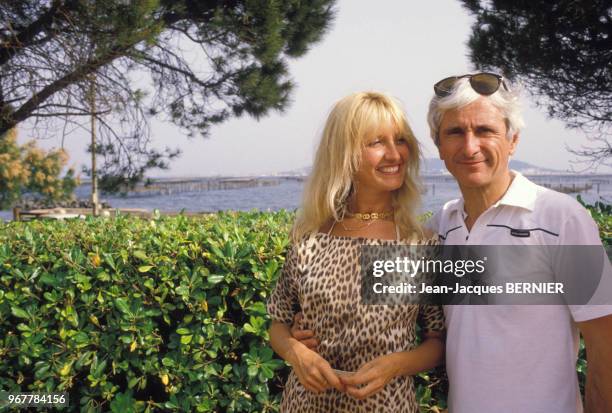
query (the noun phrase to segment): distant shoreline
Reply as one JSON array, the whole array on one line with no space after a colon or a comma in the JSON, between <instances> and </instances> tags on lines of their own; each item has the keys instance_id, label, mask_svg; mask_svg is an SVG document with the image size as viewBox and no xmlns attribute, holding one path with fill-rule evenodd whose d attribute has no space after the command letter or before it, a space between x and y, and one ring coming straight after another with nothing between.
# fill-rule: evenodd
<instances>
[{"instance_id":1,"label":"distant shoreline","mask_svg":"<svg viewBox=\"0 0 612 413\"><path fill-rule=\"evenodd\" d=\"M239 180L262 179L285 179L306 180L309 175L253 175L201 176L187 176L165 177L153 177L147 178L155 182L191 182L207 180L219 181L226 180ZM529 178L549 178L560 177L558 178L572 177L582 179L593 178L606 179L612 179L612 173L601 173L583 174L566 172L534 173L523 172L519 171L525 176ZM422 173L421 178L425 180L429 179L448 178L452 178L451 173ZM81 185L90 185L92 180L86 179L81 179Z\"/></svg>"},{"instance_id":2,"label":"distant shoreline","mask_svg":"<svg viewBox=\"0 0 612 413\"><path fill-rule=\"evenodd\" d=\"M140 208L152 211L157 209L163 212L178 212L182 210L190 212L211 212L233 210L277 210L281 209L294 210L300 206L305 177L287 176L264 176L260 177L232 177L162 178L151 191L129 192L123 196L119 194L101 194L100 200L107 202L112 208ZM612 203L612 174L597 174L583 175L565 174L526 175L539 185L547 186L576 198L578 194L588 203L598 202ZM448 201L461 195L455 180L451 175L423 175L423 187L425 191L422 197L421 212L434 211L440 208ZM82 183L75 191L75 196L79 199L89 199L91 187L88 183ZM0 211L0 219L12 219L12 211ZM168 184L169 189L163 189L159 182ZM216 184L225 181L225 187ZM206 185L201 182L211 183Z\"/></svg>"}]
</instances>

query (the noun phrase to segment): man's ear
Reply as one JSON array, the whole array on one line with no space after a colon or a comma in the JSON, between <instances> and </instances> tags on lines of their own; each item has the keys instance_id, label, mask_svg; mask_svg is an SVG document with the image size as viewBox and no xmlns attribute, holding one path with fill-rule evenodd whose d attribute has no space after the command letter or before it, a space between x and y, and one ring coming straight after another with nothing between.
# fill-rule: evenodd
<instances>
[{"instance_id":1,"label":"man's ear","mask_svg":"<svg viewBox=\"0 0 612 413\"><path fill-rule=\"evenodd\" d=\"M510 141L510 155L513 155L515 151L519 141L519 134L517 131L512 137Z\"/></svg>"}]
</instances>

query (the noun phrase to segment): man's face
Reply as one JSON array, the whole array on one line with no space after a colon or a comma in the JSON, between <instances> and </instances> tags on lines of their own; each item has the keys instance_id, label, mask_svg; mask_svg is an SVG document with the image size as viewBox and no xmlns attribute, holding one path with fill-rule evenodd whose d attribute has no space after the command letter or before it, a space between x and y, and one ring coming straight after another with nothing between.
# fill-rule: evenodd
<instances>
[{"instance_id":1,"label":"man's face","mask_svg":"<svg viewBox=\"0 0 612 413\"><path fill-rule=\"evenodd\" d=\"M482 97L468 105L460 108L447 111L442 118L439 134L439 153L447 168L462 188L485 188L503 182L509 171L508 164L509 158L514 152L518 139L517 133L510 140L506 136L507 129L502 113L485 98Z\"/></svg>"}]
</instances>

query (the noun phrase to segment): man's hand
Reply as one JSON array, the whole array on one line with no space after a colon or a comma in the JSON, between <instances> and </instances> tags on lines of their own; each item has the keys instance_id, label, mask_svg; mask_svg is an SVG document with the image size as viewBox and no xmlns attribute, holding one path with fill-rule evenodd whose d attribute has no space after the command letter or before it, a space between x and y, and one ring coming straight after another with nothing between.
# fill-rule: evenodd
<instances>
[{"instance_id":1,"label":"man's hand","mask_svg":"<svg viewBox=\"0 0 612 413\"><path fill-rule=\"evenodd\" d=\"M387 383L397 375L397 364L393 359L393 355L383 355L365 364L354 374L347 376L341 376L340 380L346 387L346 393L360 401L382 390Z\"/></svg>"},{"instance_id":2,"label":"man's hand","mask_svg":"<svg viewBox=\"0 0 612 413\"><path fill-rule=\"evenodd\" d=\"M300 311L300 313L295 314L292 326L291 326L290 330L292 337L299 341L307 347L312 350L316 352L317 351L318 341L315 336L313 330L302 330L303 315Z\"/></svg>"},{"instance_id":3,"label":"man's hand","mask_svg":"<svg viewBox=\"0 0 612 413\"><path fill-rule=\"evenodd\" d=\"M323 392L331 388L334 388L339 391L344 392L345 388L326 360L322 358L319 354L307 348L303 347L297 351L292 365L293 369L302 385L308 390L315 393Z\"/></svg>"},{"instance_id":4,"label":"man's hand","mask_svg":"<svg viewBox=\"0 0 612 413\"><path fill-rule=\"evenodd\" d=\"M587 359L587 379L585 393L585 413L603 413L612 411L612 315L606 316L578 323L577 324L585 340Z\"/></svg>"}]
</instances>

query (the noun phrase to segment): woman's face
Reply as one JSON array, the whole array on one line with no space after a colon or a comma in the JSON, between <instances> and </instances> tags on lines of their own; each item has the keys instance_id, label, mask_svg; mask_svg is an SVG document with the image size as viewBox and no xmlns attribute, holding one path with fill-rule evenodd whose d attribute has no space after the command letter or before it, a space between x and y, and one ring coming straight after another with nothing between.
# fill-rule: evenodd
<instances>
[{"instance_id":1,"label":"woman's face","mask_svg":"<svg viewBox=\"0 0 612 413\"><path fill-rule=\"evenodd\" d=\"M356 186L358 193L368 192L372 193L381 192L390 192L399 189L402 185L404 180L406 164L409 152L407 140L399 135L399 130L395 125L391 124L381 126L374 134L366 137L365 141L365 145L362 151L361 162L360 167L355 176Z\"/></svg>"}]
</instances>

